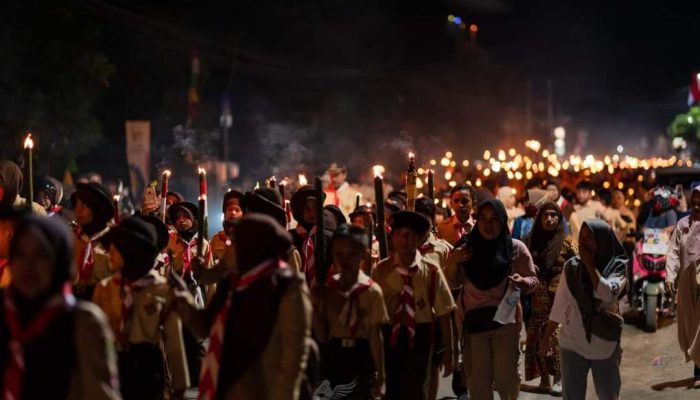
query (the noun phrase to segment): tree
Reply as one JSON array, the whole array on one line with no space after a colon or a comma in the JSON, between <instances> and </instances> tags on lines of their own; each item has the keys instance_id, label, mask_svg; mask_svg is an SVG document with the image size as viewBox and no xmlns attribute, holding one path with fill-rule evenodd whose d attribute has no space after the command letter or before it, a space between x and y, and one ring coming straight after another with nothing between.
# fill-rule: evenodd
<instances>
[{"instance_id":1,"label":"tree","mask_svg":"<svg viewBox=\"0 0 700 400\"><path fill-rule=\"evenodd\" d=\"M700 106L692 106L687 113L677 114L667 130L672 138L680 138L684 139L690 149L691 153L697 158L700 154L698 154L700 138Z\"/></svg>"},{"instance_id":2,"label":"tree","mask_svg":"<svg viewBox=\"0 0 700 400\"><path fill-rule=\"evenodd\" d=\"M100 124L92 114L92 108L106 87L115 69L98 47L98 31L92 25L84 2L72 0L66 1L37 0L31 1L16 0L5 2L0 6L0 21L3 33L0 37L0 101L0 139L4 145L0 151L2 158L16 159L21 151L22 140L28 131L32 131L35 137L37 166L35 170L37 174L51 173L60 176L65 166L76 157L89 151L100 138Z\"/></svg>"}]
</instances>

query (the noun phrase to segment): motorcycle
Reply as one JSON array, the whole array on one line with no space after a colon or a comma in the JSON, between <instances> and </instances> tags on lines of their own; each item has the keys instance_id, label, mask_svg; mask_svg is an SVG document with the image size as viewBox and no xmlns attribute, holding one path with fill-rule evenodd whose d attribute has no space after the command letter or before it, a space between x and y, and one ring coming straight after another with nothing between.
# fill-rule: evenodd
<instances>
[{"instance_id":1,"label":"motorcycle","mask_svg":"<svg viewBox=\"0 0 700 400\"><path fill-rule=\"evenodd\" d=\"M633 259L632 280L630 290L631 298L630 305L637 308L644 317L643 327L646 332L655 332L658 326L658 316L672 316L675 309L674 297L666 290L665 284L666 274L666 256L670 239L668 234L662 230L645 228L642 232L642 238L636 242Z\"/></svg>"}]
</instances>

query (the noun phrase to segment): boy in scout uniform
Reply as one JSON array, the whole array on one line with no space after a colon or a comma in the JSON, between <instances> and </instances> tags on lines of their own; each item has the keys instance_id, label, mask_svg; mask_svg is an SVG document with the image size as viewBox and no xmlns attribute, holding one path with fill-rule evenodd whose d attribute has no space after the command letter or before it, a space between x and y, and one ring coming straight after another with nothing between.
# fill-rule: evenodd
<instances>
[{"instance_id":1,"label":"boy in scout uniform","mask_svg":"<svg viewBox=\"0 0 700 400\"><path fill-rule=\"evenodd\" d=\"M468 234L471 230L475 223L471 217L473 206L476 198L473 188L468 185L457 185L451 190L450 199L450 206L455 213L449 218L442 221L437 225L437 231L438 237L445 240L453 246L463 235Z\"/></svg>"},{"instance_id":2,"label":"boy in scout uniform","mask_svg":"<svg viewBox=\"0 0 700 400\"><path fill-rule=\"evenodd\" d=\"M323 375L333 389L356 382L354 388L349 389L348 397L354 399L367 399L379 396L385 379L384 368L384 350L382 342L382 326L389 322L381 288L363 272L369 259L368 239L366 230L356 226L342 225L335 233L330 247L333 263L341 272L333 275L327 285L319 285L313 288L314 312L314 328L316 337L320 342L328 343Z\"/></svg>"},{"instance_id":3,"label":"boy in scout uniform","mask_svg":"<svg viewBox=\"0 0 700 400\"><path fill-rule=\"evenodd\" d=\"M74 232L76 237L74 251L77 275L74 287L74 293L79 299L90 300L96 284L110 275L107 250L104 239L109 231L111 221L114 215L113 201L106 188L100 184L95 182L77 184L77 189L70 198L74 208L77 226Z\"/></svg>"},{"instance_id":4,"label":"boy in scout uniform","mask_svg":"<svg viewBox=\"0 0 700 400\"><path fill-rule=\"evenodd\" d=\"M423 400L428 398L429 375L434 344L433 335L433 325L437 320L445 337L452 338L450 314L456 307L445 278L439 266L422 256L418 250L430 228L430 222L420 214L408 211L399 211L392 216L391 227L392 255L378 264L372 276L373 280L380 285L390 315L391 323L383 326L385 340L386 368L386 399L412 399ZM454 362L452 340L445 340L445 351L442 361L445 377L452 373Z\"/></svg>"},{"instance_id":5,"label":"boy in scout uniform","mask_svg":"<svg viewBox=\"0 0 700 400\"><path fill-rule=\"evenodd\" d=\"M106 239L110 244L109 249L110 265L114 272L112 276L101 281L94 290L93 301L104 311L113 330L119 357L120 388L124 399L160 399L167 392L174 388L176 398L180 398L189 384L189 380L180 319L170 311L171 291L166 279L152 269L158 252L156 227L140 217L132 217L126 219L112 229ZM172 381L166 379L169 371Z\"/></svg>"},{"instance_id":6,"label":"boy in scout uniform","mask_svg":"<svg viewBox=\"0 0 700 400\"><path fill-rule=\"evenodd\" d=\"M239 219L243 216L243 206L242 202L245 194L235 190L229 190L224 196L222 209L224 217L223 229L216 234L215 234L210 243L212 250L213 258L214 262L221 260L226 252L227 244L226 244L230 239L226 232L226 225L230 224Z\"/></svg>"},{"instance_id":7,"label":"boy in scout uniform","mask_svg":"<svg viewBox=\"0 0 700 400\"><path fill-rule=\"evenodd\" d=\"M439 266L444 273L448 259L453 248L447 241L438 238L434 233L435 221L437 209L433 200L426 197L416 199L415 205L415 211L429 220L431 226L425 240L418 249L422 256L430 263ZM445 350L444 339L439 325L436 325L434 335L435 342L430 380L429 395L429 400L436 400L438 391L440 379L439 374L443 355ZM456 349L458 345L456 340L453 334L453 348ZM456 291L451 291L454 297Z\"/></svg>"}]
</instances>

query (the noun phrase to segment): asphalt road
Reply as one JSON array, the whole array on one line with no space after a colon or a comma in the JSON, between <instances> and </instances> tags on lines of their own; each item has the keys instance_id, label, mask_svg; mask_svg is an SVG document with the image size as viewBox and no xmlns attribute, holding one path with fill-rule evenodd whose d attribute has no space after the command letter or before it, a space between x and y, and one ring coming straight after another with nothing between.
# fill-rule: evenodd
<instances>
[{"instance_id":1,"label":"asphalt road","mask_svg":"<svg viewBox=\"0 0 700 400\"><path fill-rule=\"evenodd\" d=\"M700 399L700 390L690 389L683 387L656 390L651 386L664 385L682 386L682 381L693 376L693 363L686 363L678 345L676 325L674 321L666 320L661 321L661 327L654 333L646 333L635 325L639 319L636 312L631 310L623 311L627 323L623 326L622 340L623 354L621 368L622 382L621 399L662 399L666 400L685 399ZM438 399L452 399L456 398L451 390L451 378L444 378L441 383ZM521 392L519 398L524 400L556 398L548 395ZM597 399L590 374L589 379L587 399ZM535 386L540 382L536 380L522 383ZM499 399L498 395L494 393L494 398ZM521 374L524 375L521 364Z\"/></svg>"}]
</instances>

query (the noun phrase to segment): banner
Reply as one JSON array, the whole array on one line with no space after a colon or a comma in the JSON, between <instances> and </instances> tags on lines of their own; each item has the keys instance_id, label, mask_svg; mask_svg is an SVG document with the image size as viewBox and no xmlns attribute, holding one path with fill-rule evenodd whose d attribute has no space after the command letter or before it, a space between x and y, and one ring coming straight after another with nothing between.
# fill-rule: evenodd
<instances>
[{"instance_id":1,"label":"banner","mask_svg":"<svg viewBox=\"0 0 700 400\"><path fill-rule=\"evenodd\" d=\"M126 140L126 152L129 169L132 195L136 201L140 201L143 191L147 185L150 175L150 165L151 123L147 120L125 120Z\"/></svg>"}]
</instances>

